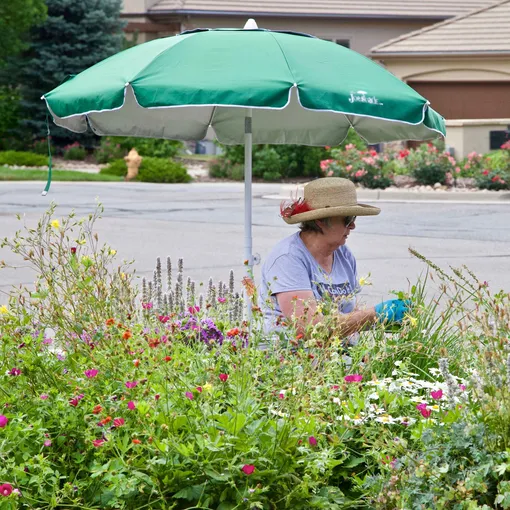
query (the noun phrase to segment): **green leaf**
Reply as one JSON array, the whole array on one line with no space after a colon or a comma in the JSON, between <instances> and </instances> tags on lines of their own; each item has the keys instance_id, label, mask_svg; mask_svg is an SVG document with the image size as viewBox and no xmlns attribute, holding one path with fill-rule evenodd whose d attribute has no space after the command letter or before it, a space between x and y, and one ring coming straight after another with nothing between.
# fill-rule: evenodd
<instances>
[{"instance_id":1,"label":"green leaf","mask_svg":"<svg viewBox=\"0 0 510 510\"><path fill-rule=\"evenodd\" d=\"M238 506L234 503L226 502L222 502L217 508L217 510L232 510Z\"/></svg>"},{"instance_id":2,"label":"green leaf","mask_svg":"<svg viewBox=\"0 0 510 510\"><path fill-rule=\"evenodd\" d=\"M189 501L195 501L199 500L203 493L205 488L203 485L196 485L189 487L187 487L176 493L173 497L179 499L185 499Z\"/></svg>"}]
</instances>

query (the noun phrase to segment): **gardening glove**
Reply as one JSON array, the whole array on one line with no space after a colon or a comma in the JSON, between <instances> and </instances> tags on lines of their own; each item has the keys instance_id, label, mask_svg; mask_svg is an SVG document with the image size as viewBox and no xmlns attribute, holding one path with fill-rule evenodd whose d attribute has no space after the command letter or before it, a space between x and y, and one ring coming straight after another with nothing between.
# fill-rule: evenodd
<instances>
[{"instance_id":1,"label":"gardening glove","mask_svg":"<svg viewBox=\"0 0 510 510\"><path fill-rule=\"evenodd\" d=\"M375 306L375 310L378 322L382 323L389 322L401 324L405 314L408 312L411 303L410 300L391 299L383 302Z\"/></svg>"}]
</instances>

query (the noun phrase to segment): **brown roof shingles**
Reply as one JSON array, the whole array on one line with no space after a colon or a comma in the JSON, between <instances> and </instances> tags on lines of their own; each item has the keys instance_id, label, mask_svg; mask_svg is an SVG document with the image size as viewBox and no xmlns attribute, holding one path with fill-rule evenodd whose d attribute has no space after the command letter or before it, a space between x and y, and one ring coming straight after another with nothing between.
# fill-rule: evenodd
<instances>
[{"instance_id":1,"label":"brown roof shingles","mask_svg":"<svg viewBox=\"0 0 510 510\"><path fill-rule=\"evenodd\" d=\"M461 14L490 4L492 0L366 0L362 2L353 0L255 0L160 0L149 11L154 14L187 13L224 14L271 15L335 17L400 18L443 19Z\"/></svg>"},{"instance_id":2,"label":"brown roof shingles","mask_svg":"<svg viewBox=\"0 0 510 510\"><path fill-rule=\"evenodd\" d=\"M446 21L406 34L377 46L371 50L371 55L378 57L385 55L403 55L448 54L483 54L510 53L510 0L501 0L496 3Z\"/></svg>"}]
</instances>

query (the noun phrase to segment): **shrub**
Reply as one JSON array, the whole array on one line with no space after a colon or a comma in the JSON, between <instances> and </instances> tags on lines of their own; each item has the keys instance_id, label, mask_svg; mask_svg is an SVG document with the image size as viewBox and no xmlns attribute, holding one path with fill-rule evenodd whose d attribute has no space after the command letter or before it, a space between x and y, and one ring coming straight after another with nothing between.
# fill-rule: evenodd
<instances>
[{"instance_id":1,"label":"shrub","mask_svg":"<svg viewBox=\"0 0 510 510\"><path fill-rule=\"evenodd\" d=\"M410 151L407 161L411 175L416 178L418 183L424 185L433 185L437 183L444 184L446 183L448 175L452 176L457 166L455 159L447 153L440 151L433 143L423 144L417 149Z\"/></svg>"},{"instance_id":2,"label":"shrub","mask_svg":"<svg viewBox=\"0 0 510 510\"><path fill-rule=\"evenodd\" d=\"M15 166L37 167L42 166L46 166L48 163L48 158L41 155L35 154L30 152L14 151L5 151L0 153L0 165Z\"/></svg>"},{"instance_id":3,"label":"shrub","mask_svg":"<svg viewBox=\"0 0 510 510\"><path fill-rule=\"evenodd\" d=\"M110 162L109 165L101 169L100 172L101 174L112 175L123 177L127 174L127 166L126 162L122 159L118 159Z\"/></svg>"},{"instance_id":4,"label":"shrub","mask_svg":"<svg viewBox=\"0 0 510 510\"><path fill-rule=\"evenodd\" d=\"M43 138L41 139L36 140L32 143L31 150L31 151L37 154L46 155L48 154L48 143L47 139Z\"/></svg>"},{"instance_id":5,"label":"shrub","mask_svg":"<svg viewBox=\"0 0 510 510\"><path fill-rule=\"evenodd\" d=\"M141 163L137 180L144 182L169 183L186 183L192 180L184 166L176 162L169 159L148 157L144 157Z\"/></svg>"},{"instance_id":6,"label":"shrub","mask_svg":"<svg viewBox=\"0 0 510 510\"><path fill-rule=\"evenodd\" d=\"M127 153L128 151L122 147L120 143L112 141L116 138L110 137L102 137L100 141L100 147L94 151L94 156L98 164L106 163L123 158Z\"/></svg>"},{"instance_id":7,"label":"shrub","mask_svg":"<svg viewBox=\"0 0 510 510\"><path fill-rule=\"evenodd\" d=\"M324 176L331 176L347 178L368 188L380 188L384 189L392 184L392 178L386 173L385 164L386 166L385 156L378 153L374 150L367 151L363 150L358 150L354 144L347 144L344 149L331 149L332 159L328 159L321 162L321 168Z\"/></svg>"},{"instance_id":8,"label":"shrub","mask_svg":"<svg viewBox=\"0 0 510 510\"><path fill-rule=\"evenodd\" d=\"M87 154L86 149L81 146L78 141L73 143L65 146L64 149L64 154L63 156L65 160L78 160L83 161Z\"/></svg>"}]
</instances>

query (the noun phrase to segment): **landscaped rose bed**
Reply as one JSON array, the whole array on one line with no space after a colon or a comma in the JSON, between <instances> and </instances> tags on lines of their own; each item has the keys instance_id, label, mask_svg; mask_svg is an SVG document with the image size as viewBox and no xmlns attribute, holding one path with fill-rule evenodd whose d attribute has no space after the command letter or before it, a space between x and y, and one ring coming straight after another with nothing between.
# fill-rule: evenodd
<instances>
[{"instance_id":1,"label":"landscaped rose bed","mask_svg":"<svg viewBox=\"0 0 510 510\"><path fill-rule=\"evenodd\" d=\"M364 332L358 345L347 350L320 325L287 348L258 349L258 343L266 343L255 323L251 331L241 319L241 302L233 282L209 285L206 296L196 296L193 282L184 283L182 263L173 278L171 264L162 272L159 262L153 282L145 282L138 296L128 266L117 267L115 250L107 246L99 247L92 229L96 214L82 221L73 217L55 219L53 207L35 229L3 243L33 263L39 273L36 291L16 293L0 313L0 508L148 508L203 509L294 508L510 508L508 443L510 374L508 294L493 294L466 271L447 275L437 268L443 308L425 297L424 282L410 289L413 310L397 332L379 328ZM328 308L322 308L327 323Z\"/></svg>"}]
</instances>

